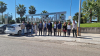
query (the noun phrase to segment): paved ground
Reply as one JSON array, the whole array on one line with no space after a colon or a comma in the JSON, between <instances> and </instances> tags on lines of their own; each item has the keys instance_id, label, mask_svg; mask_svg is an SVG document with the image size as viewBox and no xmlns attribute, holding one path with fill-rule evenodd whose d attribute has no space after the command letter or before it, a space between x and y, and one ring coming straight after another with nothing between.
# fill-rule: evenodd
<instances>
[{"instance_id":1,"label":"paved ground","mask_svg":"<svg viewBox=\"0 0 100 56\"><path fill-rule=\"evenodd\" d=\"M42 37L37 37L37 40L36 37L24 37L26 36L22 37L20 37L16 36L18 37L12 36L4 37L4 35L0 36L0 56L100 56L100 49L98 48L90 47L95 45L92 44L81 43L69 42L58 40L50 40L52 41L45 39L46 40L42 40L41 41ZM43 38L47 38L51 39L53 37L45 37ZM100 45L96 45L98 47L100 47ZM39 38L41 39L38 39Z\"/></svg>"},{"instance_id":2,"label":"paved ground","mask_svg":"<svg viewBox=\"0 0 100 56\"><path fill-rule=\"evenodd\" d=\"M96 34L88 33L81 33L81 36L79 36L76 38L72 37L72 32L70 37L65 37L51 36L16 36L18 35L11 36L7 34L0 34L0 36L12 38L14 37L15 38L21 39L34 40L42 40L40 41L44 40L47 41L45 40L54 41L54 40L61 41L65 41L69 42L67 41L75 42L79 42L93 44L100 44L100 34ZM62 33L62 35L63 35L63 34Z\"/></svg>"}]
</instances>

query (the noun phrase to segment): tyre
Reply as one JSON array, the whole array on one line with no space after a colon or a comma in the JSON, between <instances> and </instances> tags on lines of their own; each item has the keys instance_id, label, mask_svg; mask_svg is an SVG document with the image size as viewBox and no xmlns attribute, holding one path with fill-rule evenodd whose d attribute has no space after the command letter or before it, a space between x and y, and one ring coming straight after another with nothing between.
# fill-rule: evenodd
<instances>
[{"instance_id":1,"label":"tyre","mask_svg":"<svg viewBox=\"0 0 100 56\"><path fill-rule=\"evenodd\" d=\"M8 34L11 35L13 34Z\"/></svg>"},{"instance_id":2,"label":"tyre","mask_svg":"<svg viewBox=\"0 0 100 56\"><path fill-rule=\"evenodd\" d=\"M21 35L21 31L18 31L18 35Z\"/></svg>"}]
</instances>

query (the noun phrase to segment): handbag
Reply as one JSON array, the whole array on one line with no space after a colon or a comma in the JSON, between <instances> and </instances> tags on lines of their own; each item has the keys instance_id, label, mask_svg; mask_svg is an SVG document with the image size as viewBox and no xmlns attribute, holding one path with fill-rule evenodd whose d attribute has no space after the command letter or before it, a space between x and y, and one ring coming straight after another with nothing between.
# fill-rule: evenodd
<instances>
[{"instance_id":1,"label":"handbag","mask_svg":"<svg viewBox=\"0 0 100 56\"><path fill-rule=\"evenodd\" d=\"M63 30L65 32L68 30Z\"/></svg>"}]
</instances>

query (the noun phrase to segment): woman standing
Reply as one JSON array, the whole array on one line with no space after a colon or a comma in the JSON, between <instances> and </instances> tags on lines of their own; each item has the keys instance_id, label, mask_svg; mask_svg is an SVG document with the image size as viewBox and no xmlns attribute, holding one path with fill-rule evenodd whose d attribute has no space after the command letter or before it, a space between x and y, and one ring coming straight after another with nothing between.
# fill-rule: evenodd
<instances>
[{"instance_id":1,"label":"woman standing","mask_svg":"<svg viewBox=\"0 0 100 56\"><path fill-rule=\"evenodd\" d=\"M64 22L63 27L64 36L66 37L66 35L67 27L66 22Z\"/></svg>"},{"instance_id":2,"label":"woman standing","mask_svg":"<svg viewBox=\"0 0 100 56\"><path fill-rule=\"evenodd\" d=\"M37 24L35 23L34 25L35 29L34 27L35 31L35 35L37 36Z\"/></svg>"},{"instance_id":3,"label":"woman standing","mask_svg":"<svg viewBox=\"0 0 100 56\"><path fill-rule=\"evenodd\" d=\"M68 36L70 36L71 26L69 21L67 27Z\"/></svg>"},{"instance_id":4,"label":"woman standing","mask_svg":"<svg viewBox=\"0 0 100 56\"><path fill-rule=\"evenodd\" d=\"M54 36L58 35L57 34L57 25L55 21L54 26Z\"/></svg>"},{"instance_id":5,"label":"woman standing","mask_svg":"<svg viewBox=\"0 0 100 56\"><path fill-rule=\"evenodd\" d=\"M33 36L33 29L34 25L32 21L31 23L31 36Z\"/></svg>"}]
</instances>

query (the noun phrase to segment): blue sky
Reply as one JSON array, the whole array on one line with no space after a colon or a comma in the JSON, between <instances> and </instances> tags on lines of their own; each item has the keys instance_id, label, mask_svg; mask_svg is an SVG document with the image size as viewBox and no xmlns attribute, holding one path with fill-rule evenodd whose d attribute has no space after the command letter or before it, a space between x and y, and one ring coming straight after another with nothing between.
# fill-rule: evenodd
<instances>
[{"instance_id":1,"label":"blue sky","mask_svg":"<svg viewBox=\"0 0 100 56\"><path fill-rule=\"evenodd\" d=\"M57 12L66 11L67 13L66 14L66 18L67 20L70 15L70 8L71 0L16 0L16 5L20 4L24 4L26 8L27 12L26 10L26 14L28 14L29 6L32 5L36 8L37 12L36 10L36 14L38 14L42 12L44 10L48 11L49 13L52 12ZM7 8L6 12L3 13L5 14L9 12L11 14L12 12L13 18L14 20L15 18L15 0L0 0L1 1L2 1L7 4ZM71 16L75 16L73 15L77 12L79 12L79 0L72 0L72 7L71 12ZM20 17L17 13L16 16L16 17ZM85 0L81 0L83 1Z\"/></svg>"}]
</instances>

